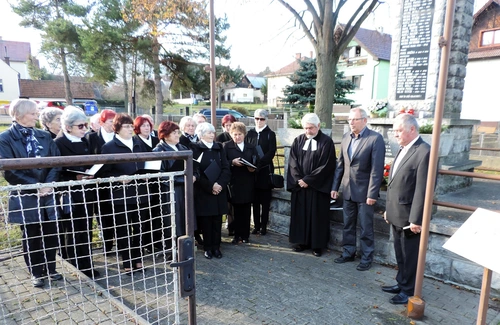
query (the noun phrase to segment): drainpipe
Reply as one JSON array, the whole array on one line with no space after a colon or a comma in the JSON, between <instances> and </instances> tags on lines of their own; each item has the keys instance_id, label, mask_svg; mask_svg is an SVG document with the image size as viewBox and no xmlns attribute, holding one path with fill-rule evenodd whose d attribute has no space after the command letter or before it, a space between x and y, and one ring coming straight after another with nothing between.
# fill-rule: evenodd
<instances>
[{"instance_id":1,"label":"drainpipe","mask_svg":"<svg viewBox=\"0 0 500 325\"><path fill-rule=\"evenodd\" d=\"M380 59L378 59L378 63L375 65L374 65L373 69L372 82L371 93L372 91L371 96L371 100L375 99L374 97L374 93L375 77L375 71L378 66L380 63Z\"/></svg>"}]
</instances>

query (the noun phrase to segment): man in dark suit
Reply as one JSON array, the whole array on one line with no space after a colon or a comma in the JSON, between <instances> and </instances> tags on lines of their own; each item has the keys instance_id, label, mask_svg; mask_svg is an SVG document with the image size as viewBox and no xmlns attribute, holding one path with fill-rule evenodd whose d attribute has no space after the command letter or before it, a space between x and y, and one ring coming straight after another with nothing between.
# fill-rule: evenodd
<instances>
[{"instance_id":1,"label":"man in dark suit","mask_svg":"<svg viewBox=\"0 0 500 325\"><path fill-rule=\"evenodd\" d=\"M418 258L423 211L430 152L430 146L422 140L419 134L419 126L414 116L409 114L402 114L397 116L393 128L395 137L401 147L391 167L388 184L385 218L387 222L391 224L393 234L395 254L398 266L398 272L396 278L398 284L390 286L383 286L382 290L389 293L397 293L389 301L394 304L404 304L408 302L408 297L413 296Z\"/></svg>"},{"instance_id":2,"label":"man in dark suit","mask_svg":"<svg viewBox=\"0 0 500 325\"><path fill-rule=\"evenodd\" d=\"M343 207L344 222L343 235L343 254L333 262L342 263L353 261L356 253L356 242L357 221L359 215L360 231L361 260L356 269L362 272L370 269L373 260L374 244L373 216L374 212L374 205L378 199L380 186L383 179L385 152L385 145L382 135L367 128L367 112L360 108L352 108L348 119L351 131L343 135L339 157L332 187L331 196L334 200L338 198L340 185L342 185L344 202Z\"/></svg>"}]
</instances>

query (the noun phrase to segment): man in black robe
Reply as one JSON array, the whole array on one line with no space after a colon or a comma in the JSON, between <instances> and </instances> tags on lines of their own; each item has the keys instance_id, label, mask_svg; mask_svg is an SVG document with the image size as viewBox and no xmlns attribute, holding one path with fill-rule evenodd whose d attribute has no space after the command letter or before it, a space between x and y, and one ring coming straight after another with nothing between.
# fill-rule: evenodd
<instances>
[{"instance_id":1,"label":"man in black robe","mask_svg":"<svg viewBox=\"0 0 500 325\"><path fill-rule=\"evenodd\" d=\"M299 252L312 247L314 256L321 256L322 249L326 247L329 237L329 229L330 191L332 183L332 176L335 172L336 162L335 146L332 139L320 131L320 119L315 113L308 113L301 120L305 133L295 138L291 148L287 174L287 190L291 192L291 218L289 236L289 241L296 244L292 250Z\"/></svg>"}]
</instances>

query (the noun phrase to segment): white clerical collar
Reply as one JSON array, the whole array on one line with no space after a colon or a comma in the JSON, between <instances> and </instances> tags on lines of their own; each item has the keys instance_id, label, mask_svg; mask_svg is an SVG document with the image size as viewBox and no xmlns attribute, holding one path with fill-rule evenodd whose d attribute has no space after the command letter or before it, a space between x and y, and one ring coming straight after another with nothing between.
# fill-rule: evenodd
<instances>
[{"instance_id":1,"label":"white clerical collar","mask_svg":"<svg viewBox=\"0 0 500 325\"><path fill-rule=\"evenodd\" d=\"M125 145L133 152L133 140L132 138L128 139L128 140L121 137L117 134L116 133L116 138Z\"/></svg>"},{"instance_id":2,"label":"white clerical collar","mask_svg":"<svg viewBox=\"0 0 500 325\"><path fill-rule=\"evenodd\" d=\"M67 139L71 141L72 142L82 142L81 138L75 136L68 133L69 132L64 131L63 132Z\"/></svg>"},{"instance_id":3,"label":"white clerical collar","mask_svg":"<svg viewBox=\"0 0 500 325\"><path fill-rule=\"evenodd\" d=\"M311 147L311 151L316 151L317 149L317 141L312 137L307 139L302 149L305 151L307 151L309 147L310 145Z\"/></svg>"},{"instance_id":4,"label":"white clerical collar","mask_svg":"<svg viewBox=\"0 0 500 325\"><path fill-rule=\"evenodd\" d=\"M211 149L213 145L213 142L209 143L202 139L201 138L202 143L204 143L207 148Z\"/></svg>"},{"instance_id":5,"label":"white clerical collar","mask_svg":"<svg viewBox=\"0 0 500 325\"><path fill-rule=\"evenodd\" d=\"M109 133L104 130L105 129L101 127L101 134L103 138L106 143L112 140L115 134L114 132Z\"/></svg>"}]
</instances>

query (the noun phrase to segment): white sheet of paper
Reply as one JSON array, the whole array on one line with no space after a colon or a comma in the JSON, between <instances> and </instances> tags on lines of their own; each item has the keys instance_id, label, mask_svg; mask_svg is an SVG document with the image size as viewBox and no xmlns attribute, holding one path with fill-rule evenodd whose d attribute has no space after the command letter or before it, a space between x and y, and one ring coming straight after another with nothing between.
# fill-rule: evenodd
<instances>
[{"instance_id":1,"label":"white sheet of paper","mask_svg":"<svg viewBox=\"0 0 500 325\"><path fill-rule=\"evenodd\" d=\"M154 161L146 161L144 167L144 169L149 170L160 170L161 166L161 160L158 160Z\"/></svg>"},{"instance_id":2,"label":"white sheet of paper","mask_svg":"<svg viewBox=\"0 0 500 325\"><path fill-rule=\"evenodd\" d=\"M90 175L94 175L100 170L103 165L104 164L96 164L92 166L86 173Z\"/></svg>"},{"instance_id":3,"label":"white sheet of paper","mask_svg":"<svg viewBox=\"0 0 500 325\"><path fill-rule=\"evenodd\" d=\"M500 213L494 212L486 209L478 208L443 246L446 249L478 264L495 272L500 273L500 259L495 257L495 247L500 247Z\"/></svg>"}]
</instances>

